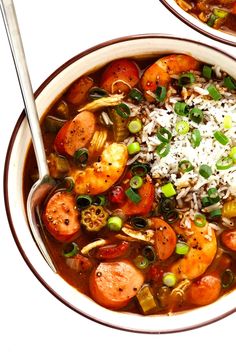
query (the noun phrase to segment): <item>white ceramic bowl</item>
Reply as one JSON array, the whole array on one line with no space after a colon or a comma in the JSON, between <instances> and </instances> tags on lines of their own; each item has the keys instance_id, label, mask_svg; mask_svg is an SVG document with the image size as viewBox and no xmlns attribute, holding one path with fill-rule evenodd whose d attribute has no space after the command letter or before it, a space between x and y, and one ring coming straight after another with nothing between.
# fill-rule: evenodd
<instances>
[{"instance_id":1,"label":"white ceramic bowl","mask_svg":"<svg viewBox=\"0 0 236 354\"><path fill-rule=\"evenodd\" d=\"M160 0L165 7L169 10L177 17L191 27L204 35L209 37L213 39L229 45L236 46L236 36L227 33L210 27L205 23L202 22L190 14L186 12L177 4L175 0Z\"/></svg>"},{"instance_id":2,"label":"white ceramic bowl","mask_svg":"<svg viewBox=\"0 0 236 354\"><path fill-rule=\"evenodd\" d=\"M221 298L216 302L210 305L171 316L161 315L146 316L111 311L102 307L66 283L59 275L55 274L47 264L38 249L31 235L25 211L22 188L23 173L24 161L30 141L30 134L26 120L22 113L13 132L6 158L4 180L5 203L9 222L13 236L21 254L32 271L41 283L58 299L66 305L80 314L100 323L112 327L130 331L152 333L160 333L175 332L202 326L223 318L236 310L235 300L235 291ZM58 69L43 83L36 93L36 103L40 117L46 111L51 102L55 100L68 86L72 82L78 77L92 69L96 69L117 58L128 57L140 57L151 56L155 57L170 53L182 53L189 54L200 60L214 65L219 63L223 70L227 71L230 75L235 77L236 69L236 60L218 49L189 40L160 35L144 35L122 38L101 44L84 52L73 58Z\"/></svg>"}]
</instances>

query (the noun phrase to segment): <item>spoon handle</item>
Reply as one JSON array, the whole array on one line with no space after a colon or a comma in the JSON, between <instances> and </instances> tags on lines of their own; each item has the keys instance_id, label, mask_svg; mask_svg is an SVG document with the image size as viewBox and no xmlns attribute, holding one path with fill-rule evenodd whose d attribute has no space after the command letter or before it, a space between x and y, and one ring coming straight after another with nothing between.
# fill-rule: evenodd
<instances>
[{"instance_id":1,"label":"spoon handle","mask_svg":"<svg viewBox=\"0 0 236 354\"><path fill-rule=\"evenodd\" d=\"M13 58L22 95L26 112L26 116L30 127L33 143L35 153L40 177L41 178L49 174L43 142L42 136L40 128L39 120L34 97L31 83L28 70L21 37L17 19L14 6L13 0L0 0L0 5L4 23L6 30Z\"/></svg>"}]
</instances>

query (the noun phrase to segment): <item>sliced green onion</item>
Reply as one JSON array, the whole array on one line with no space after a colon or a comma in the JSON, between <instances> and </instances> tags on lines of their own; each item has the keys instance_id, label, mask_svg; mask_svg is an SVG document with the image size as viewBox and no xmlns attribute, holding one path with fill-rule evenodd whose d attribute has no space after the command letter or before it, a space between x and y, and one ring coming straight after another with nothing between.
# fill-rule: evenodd
<instances>
[{"instance_id":1,"label":"sliced green onion","mask_svg":"<svg viewBox=\"0 0 236 354\"><path fill-rule=\"evenodd\" d=\"M89 207L92 203L92 197L88 195L79 195L76 200L76 203L79 209L83 209Z\"/></svg>"},{"instance_id":2,"label":"sliced green onion","mask_svg":"<svg viewBox=\"0 0 236 354\"><path fill-rule=\"evenodd\" d=\"M80 149L75 152L73 157L76 163L78 163L82 165L85 165L87 163L88 157L88 149L84 148L82 148Z\"/></svg>"},{"instance_id":3,"label":"sliced green onion","mask_svg":"<svg viewBox=\"0 0 236 354\"><path fill-rule=\"evenodd\" d=\"M228 129L232 128L232 117L230 115L226 115L225 117L224 115L223 123L224 129Z\"/></svg>"},{"instance_id":4,"label":"sliced green onion","mask_svg":"<svg viewBox=\"0 0 236 354\"><path fill-rule=\"evenodd\" d=\"M170 272L166 273L163 276L163 282L166 286L170 287L174 287L177 281L177 279L174 273Z\"/></svg>"},{"instance_id":5,"label":"sliced green onion","mask_svg":"<svg viewBox=\"0 0 236 354\"><path fill-rule=\"evenodd\" d=\"M172 135L170 131L165 128L162 127L158 130L157 135L158 138L161 142L166 143L170 142L170 141L172 137Z\"/></svg>"},{"instance_id":6,"label":"sliced green onion","mask_svg":"<svg viewBox=\"0 0 236 354\"><path fill-rule=\"evenodd\" d=\"M195 213L194 220L194 224L198 227L204 227L206 224L206 219L205 215L198 213L196 215Z\"/></svg>"},{"instance_id":7,"label":"sliced green onion","mask_svg":"<svg viewBox=\"0 0 236 354\"><path fill-rule=\"evenodd\" d=\"M195 148L199 146L201 142L201 138L202 140L201 135L199 129L194 129L191 134L191 136L190 141L193 148Z\"/></svg>"},{"instance_id":8,"label":"sliced green onion","mask_svg":"<svg viewBox=\"0 0 236 354\"><path fill-rule=\"evenodd\" d=\"M156 151L158 155L162 158L168 155L170 151L170 144L162 143L161 144L157 146Z\"/></svg>"},{"instance_id":9,"label":"sliced green onion","mask_svg":"<svg viewBox=\"0 0 236 354\"><path fill-rule=\"evenodd\" d=\"M224 134L220 131L215 131L213 135L214 135L215 139L221 144L223 145L227 145L229 141L229 138Z\"/></svg>"},{"instance_id":10,"label":"sliced green onion","mask_svg":"<svg viewBox=\"0 0 236 354\"><path fill-rule=\"evenodd\" d=\"M160 201L159 206L160 210L162 213L166 213L175 209L176 205L176 202L174 198L170 199L172 198L166 198L168 199L164 199Z\"/></svg>"},{"instance_id":11,"label":"sliced green onion","mask_svg":"<svg viewBox=\"0 0 236 354\"><path fill-rule=\"evenodd\" d=\"M88 96L93 100L94 100L104 97L108 96L108 92L103 89L102 89L99 87L92 87L89 91Z\"/></svg>"},{"instance_id":12,"label":"sliced green onion","mask_svg":"<svg viewBox=\"0 0 236 354\"><path fill-rule=\"evenodd\" d=\"M208 189L207 193L209 197L211 205L212 204L214 204L220 201L220 197L216 188L215 187L211 187L213 188Z\"/></svg>"},{"instance_id":13,"label":"sliced green onion","mask_svg":"<svg viewBox=\"0 0 236 354\"><path fill-rule=\"evenodd\" d=\"M73 242L74 243L66 244L63 250L63 252L62 252L64 257L69 258L75 256L79 251L78 245L77 244Z\"/></svg>"},{"instance_id":14,"label":"sliced green onion","mask_svg":"<svg viewBox=\"0 0 236 354\"><path fill-rule=\"evenodd\" d=\"M184 160L180 161L178 165L181 172L184 173L188 172L192 170L193 170L193 166L189 160Z\"/></svg>"},{"instance_id":15,"label":"sliced green onion","mask_svg":"<svg viewBox=\"0 0 236 354\"><path fill-rule=\"evenodd\" d=\"M151 263L155 262L156 258L156 253L153 247L154 246L148 245L144 247L142 251L142 255L146 258L148 259L149 263Z\"/></svg>"},{"instance_id":16,"label":"sliced green onion","mask_svg":"<svg viewBox=\"0 0 236 354\"><path fill-rule=\"evenodd\" d=\"M229 76L226 76L224 79L224 86L225 86L230 90L235 90L236 88L236 80Z\"/></svg>"},{"instance_id":17,"label":"sliced green onion","mask_svg":"<svg viewBox=\"0 0 236 354\"><path fill-rule=\"evenodd\" d=\"M73 189L75 185L74 179L73 178L68 176L69 177L66 177L64 178L65 186L67 192L71 192Z\"/></svg>"},{"instance_id":18,"label":"sliced green onion","mask_svg":"<svg viewBox=\"0 0 236 354\"><path fill-rule=\"evenodd\" d=\"M137 268L141 269L145 269L149 266L149 262L147 258L141 255L138 255L134 260L134 264L135 264Z\"/></svg>"},{"instance_id":19,"label":"sliced green onion","mask_svg":"<svg viewBox=\"0 0 236 354\"><path fill-rule=\"evenodd\" d=\"M229 156L225 157L220 158L216 163L216 166L217 170L226 170L230 168L234 165L234 163L233 159Z\"/></svg>"},{"instance_id":20,"label":"sliced green onion","mask_svg":"<svg viewBox=\"0 0 236 354\"><path fill-rule=\"evenodd\" d=\"M205 164L202 164L199 169L199 174L206 179L207 179L212 175L212 171L211 167Z\"/></svg>"},{"instance_id":21,"label":"sliced green onion","mask_svg":"<svg viewBox=\"0 0 236 354\"><path fill-rule=\"evenodd\" d=\"M150 167L146 164L136 163L131 167L131 171L132 175L137 175L141 177L147 176L146 175L148 171L148 167Z\"/></svg>"},{"instance_id":22,"label":"sliced green onion","mask_svg":"<svg viewBox=\"0 0 236 354\"><path fill-rule=\"evenodd\" d=\"M130 187L134 189L139 189L143 184L143 180L140 176L136 175L137 176L133 176L130 181Z\"/></svg>"},{"instance_id":23,"label":"sliced green onion","mask_svg":"<svg viewBox=\"0 0 236 354\"><path fill-rule=\"evenodd\" d=\"M178 134L183 135L187 134L189 130L189 123L186 121L182 120L182 121L177 122L175 126L175 128Z\"/></svg>"},{"instance_id":24,"label":"sliced green onion","mask_svg":"<svg viewBox=\"0 0 236 354\"><path fill-rule=\"evenodd\" d=\"M130 113L130 109L129 106L124 103L121 103L115 107L115 110L117 114L121 116L121 117L126 119L127 118L129 117L131 112Z\"/></svg>"},{"instance_id":25,"label":"sliced green onion","mask_svg":"<svg viewBox=\"0 0 236 354\"><path fill-rule=\"evenodd\" d=\"M162 86L161 86L157 87L157 88L155 92L155 96L157 101L162 102L165 100L166 96L166 91L167 93L166 87Z\"/></svg>"},{"instance_id":26,"label":"sliced green onion","mask_svg":"<svg viewBox=\"0 0 236 354\"><path fill-rule=\"evenodd\" d=\"M204 65L202 69L202 73L203 77L209 80L211 79L212 73L212 67L208 66L209 65Z\"/></svg>"},{"instance_id":27,"label":"sliced green onion","mask_svg":"<svg viewBox=\"0 0 236 354\"><path fill-rule=\"evenodd\" d=\"M214 8L213 10L213 14L219 18L225 18L229 13L226 11L218 8Z\"/></svg>"},{"instance_id":28,"label":"sliced green onion","mask_svg":"<svg viewBox=\"0 0 236 354\"><path fill-rule=\"evenodd\" d=\"M187 243L178 241L176 244L175 251L176 254L181 255L186 255L188 253L190 248L188 244Z\"/></svg>"},{"instance_id":29,"label":"sliced green onion","mask_svg":"<svg viewBox=\"0 0 236 354\"><path fill-rule=\"evenodd\" d=\"M221 209L215 209L217 210L212 210L210 213L210 217L211 219L215 219L221 217L222 213Z\"/></svg>"},{"instance_id":30,"label":"sliced green onion","mask_svg":"<svg viewBox=\"0 0 236 354\"><path fill-rule=\"evenodd\" d=\"M207 24L208 26L213 27L215 22L217 18L218 17L213 14L212 13L209 19L208 18Z\"/></svg>"},{"instance_id":31,"label":"sliced green onion","mask_svg":"<svg viewBox=\"0 0 236 354\"><path fill-rule=\"evenodd\" d=\"M200 109L196 107L192 109L191 109L189 113L190 119L194 122L198 124L202 122L203 116L203 111Z\"/></svg>"},{"instance_id":32,"label":"sliced green onion","mask_svg":"<svg viewBox=\"0 0 236 354\"><path fill-rule=\"evenodd\" d=\"M230 156L235 164L236 161L236 146L235 146L231 148L229 155L229 158Z\"/></svg>"},{"instance_id":33,"label":"sliced green onion","mask_svg":"<svg viewBox=\"0 0 236 354\"><path fill-rule=\"evenodd\" d=\"M134 142L132 143L131 143L127 146L128 154L131 155L138 154L136 153L140 152L141 148L139 143L138 142Z\"/></svg>"},{"instance_id":34,"label":"sliced green onion","mask_svg":"<svg viewBox=\"0 0 236 354\"><path fill-rule=\"evenodd\" d=\"M181 75L180 76L178 80L178 85L181 86L185 86L193 83L197 80L196 79L193 73L185 73Z\"/></svg>"},{"instance_id":35,"label":"sliced green onion","mask_svg":"<svg viewBox=\"0 0 236 354\"><path fill-rule=\"evenodd\" d=\"M138 193L136 193L131 187L129 188L125 191L126 196L133 202L133 203L138 204L142 199Z\"/></svg>"},{"instance_id":36,"label":"sliced green onion","mask_svg":"<svg viewBox=\"0 0 236 354\"><path fill-rule=\"evenodd\" d=\"M211 205L211 202L208 196L205 196L201 198L201 203L203 207L207 207L207 206Z\"/></svg>"},{"instance_id":37,"label":"sliced green onion","mask_svg":"<svg viewBox=\"0 0 236 354\"><path fill-rule=\"evenodd\" d=\"M93 200L93 204L98 206L102 206L106 205L106 201L107 201L105 196L103 195L98 195L94 197Z\"/></svg>"},{"instance_id":38,"label":"sliced green onion","mask_svg":"<svg viewBox=\"0 0 236 354\"><path fill-rule=\"evenodd\" d=\"M168 198L169 198L175 195L176 195L176 191L172 183L170 182L162 186L161 187L161 191L167 199Z\"/></svg>"},{"instance_id":39,"label":"sliced green onion","mask_svg":"<svg viewBox=\"0 0 236 354\"><path fill-rule=\"evenodd\" d=\"M174 108L175 113L179 115L180 116L187 116L189 112L189 108L187 104L184 102L176 102Z\"/></svg>"},{"instance_id":40,"label":"sliced green onion","mask_svg":"<svg viewBox=\"0 0 236 354\"><path fill-rule=\"evenodd\" d=\"M142 217L137 216L132 218L131 217L130 223L134 228L139 229L143 229L147 227L148 223L147 219Z\"/></svg>"},{"instance_id":41,"label":"sliced green onion","mask_svg":"<svg viewBox=\"0 0 236 354\"><path fill-rule=\"evenodd\" d=\"M209 94L213 100L217 101L221 99L222 97L222 96L215 86L215 85L212 84L208 86L207 89L209 93Z\"/></svg>"},{"instance_id":42,"label":"sliced green onion","mask_svg":"<svg viewBox=\"0 0 236 354\"><path fill-rule=\"evenodd\" d=\"M142 127L142 124L140 119L133 119L135 120L131 120L128 125L128 128L130 132L131 133L135 134L141 131Z\"/></svg>"},{"instance_id":43,"label":"sliced green onion","mask_svg":"<svg viewBox=\"0 0 236 354\"><path fill-rule=\"evenodd\" d=\"M225 289L228 288L234 283L235 277L235 276L232 270L228 268L222 273L221 278L222 289L223 288Z\"/></svg>"},{"instance_id":44,"label":"sliced green onion","mask_svg":"<svg viewBox=\"0 0 236 354\"><path fill-rule=\"evenodd\" d=\"M129 92L129 97L137 101L138 102L139 102L143 99L143 95L142 94L138 89L134 88Z\"/></svg>"},{"instance_id":45,"label":"sliced green onion","mask_svg":"<svg viewBox=\"0 0 236 354\"><path fill-rule=\"evenodd\" d=\"M107 223L108 228L112 231L120 231L122 227L123 223L123 220L118 216L110 216L112 217L108 218Z\"/></svg>"},{"instance_id":46,"label":"sliced green onion","mask_svg":"<svg viewBox=\"0 0 236 354\"><path fill-rule=\"evenodd\" d=\"M179 214L177 210L171 210L169 211L164 214L164 218L167 223L171 224L176 222L179 218Z\"/></svg>"}]
</instances>

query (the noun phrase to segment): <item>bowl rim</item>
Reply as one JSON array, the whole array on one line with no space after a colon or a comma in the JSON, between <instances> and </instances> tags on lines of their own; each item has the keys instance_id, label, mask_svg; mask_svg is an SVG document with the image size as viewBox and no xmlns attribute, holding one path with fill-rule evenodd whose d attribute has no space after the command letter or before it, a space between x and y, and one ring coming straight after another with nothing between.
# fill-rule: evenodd
<instances>
[{"instance_id":1,"label":"bowl rim","mask_svg":"<svg viewBox=\"0 0 236 354\"><path fill-rule=\"evenodd\" d=\"M8 146L5 159L3 176L4 200L5 208L8 221L13 238L20 253L25 262L34 275L43 286L62 303L80 315L88 319L105 326L111 328L128 332L146 334L163 334L183 332L203 327L216 322L236 312L236 307L227 311L226 312L208 320L204 320L197 324L184 326L181 328L166 330L149 331L123 327L102 321L94 316L88 315L68 302L68 301L55 291L42 277L32 264L23 249L17 235L11 214L8 189L8 178L12 151L17 135L25 117L25 110L23 110L20 115L14 127ZM36 99L39 95L54 78L66 68L76 61L101 48L128 41L143 39L168 39L179 40L188 43L199 44L198 41L186 38L173 36L168 34L161 34L152 33L148 34L137 34L120 37L103 42L89 48L81 52L70 59L56 69L38 88L33 95ZM208 44L204 43L202 45L213 50L217 50L231 59L235 60L234 56L218 48Z\"/></svg>"},{"instance_id":2,"label":"bowl rim","mask_svg":"<svg viewBox=\"0 0 236 354\"><path fill-rule=\"evenodd\" d=\"M236 36L227 33L216 29L214 34L209 31L208 31L203 28L201 28L201 22L199 19L199 26L196 25L191 21L180 13L180 12L173 8L173 7L169 2L168 0L160 0L161 3L175 16L182 22L183 22L190 27L203 35L207 36L207 37L220 42L226 44L233 46L236 46L236 40ZM232 37L232 39L224 38L219 35L219 33L223 33L224 34L228 36L226 37ZM207 29L207 25L205 23L205 27L206 26ZM234 36L235 40L233 40ZM180 5L175 4L178 6Z\"/></svg>"}]
</instances>

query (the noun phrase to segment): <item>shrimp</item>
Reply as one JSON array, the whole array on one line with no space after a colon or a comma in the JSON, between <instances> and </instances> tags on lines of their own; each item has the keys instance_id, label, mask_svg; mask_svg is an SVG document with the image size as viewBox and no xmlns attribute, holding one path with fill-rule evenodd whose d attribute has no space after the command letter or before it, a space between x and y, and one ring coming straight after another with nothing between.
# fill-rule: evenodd
<instances>
[{"instance_id":1,"label":"shrimp","mask_svg":"<svg viewBox=\"0 0 236 354\"><path fill-rule=\"evenodd\" d=\"M106 191L120 178L123 173L128 159L128 155L127 148L124 144L118 143L113 143L105 147L101 155L101 158L99 162L95 162L92 166L85 168L85 170L77 170L73 177L75 181L75 185L74 189L77 194L89 194L94 195L102 193Z\"/></svg>"},{"instance_id":2,"label":"shrimp","mask_svg":"<svg viewBox=\"0 0 236 354\"><path fill-rule=\"evenodd\" d=\"M175 231L179 234L184 235L190 248L189 252L182 258L176 261L171 267L171 271L176 274L177 278L180 280L186 279L186 278L191 280L196 278L203 274L212 262L216 254L217 248L217 243L215 234L214 230L210 227L208 223L203 227L196 226L192 221L191 223L191 229L183 229L178 226L175 227Z\"/></svg>"},{"instance_id":3,"label":"shrimp","mask_svg":"<svg viewBox=\"0 0 236 354\"><path fill-rule=\"evenodd\" d=\"M146 70L143 74L141 80L141 86L144 91L151 91L151 92L155 91L158 86L163 86L167 87L171 80L171 75L179 74L185 72L192 70L197 70L199 67L199 62L191 56L183 54L172 54L159 59Z\"/></svg>"}]
</instances>

